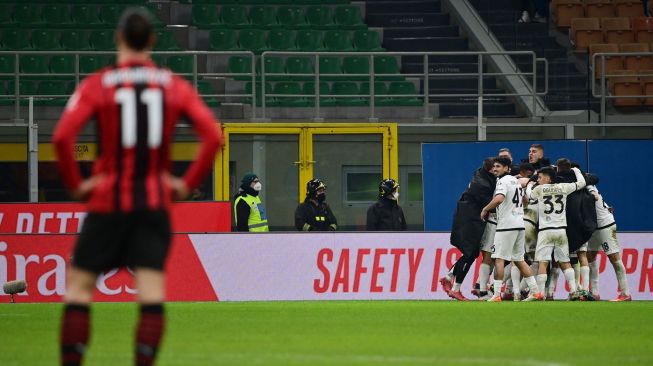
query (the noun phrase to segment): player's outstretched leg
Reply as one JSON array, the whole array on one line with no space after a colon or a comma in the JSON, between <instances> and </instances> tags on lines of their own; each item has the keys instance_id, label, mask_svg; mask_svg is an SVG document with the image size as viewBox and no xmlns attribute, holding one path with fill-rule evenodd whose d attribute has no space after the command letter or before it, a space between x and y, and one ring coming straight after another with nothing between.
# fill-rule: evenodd
<instances>
[{"instance_id":1,"label":"player's outstretched leg","mask_svg":"<svg viewBox=\"0 0 653 366\"><path fill-rule=\"evenodd\" d=\"M90 335L90 326L89 305L92 299L95 283L96 276L94 273L72 266L68 273L66 293L64 297L65 306L62 320L60 337L61 365L66 366L78 366L82 363Z\"/></svg>"}]
</instances>

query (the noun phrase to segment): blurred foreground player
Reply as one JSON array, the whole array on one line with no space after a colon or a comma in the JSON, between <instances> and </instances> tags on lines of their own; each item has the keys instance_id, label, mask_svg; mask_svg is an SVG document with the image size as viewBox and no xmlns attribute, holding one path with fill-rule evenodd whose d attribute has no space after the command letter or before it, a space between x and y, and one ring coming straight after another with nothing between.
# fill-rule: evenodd
<instances>
[{"instance_id":1,"label":"blurred foreground player","mask_svg":"<svg viewBox=\"0 0 653 366\"><path fill-rule=\"evenodd\" d=\"M88 341L90 329L89 305L92 300L96 279L100 273L117 267L128 266L134 270L140 308L140 316L136 332L135 365L153 365L164 328L163 302L164 298L164 265L171 238L168 210L172 199L183 199L199 184L210 169L214 157L222 142L219 124L189 83L165 69L157 68L150 58L149 51L156 42L148 13L140 9L128 9L121 17L116 31L117 63L86 78L71 97L58 124L53 138L64 183L75 199L88 200L88 214L77 242L68 275L61 335L61 364L68 366L81 365ZM200 152L182 179L169 174L171 165L169 156L175 124L183 116L187 117L201 141ZM100 149L91 178L83 181L73 155L73 145L79 132L92 116L97 119L97 131Z\"/></svg>"}]
</instances>

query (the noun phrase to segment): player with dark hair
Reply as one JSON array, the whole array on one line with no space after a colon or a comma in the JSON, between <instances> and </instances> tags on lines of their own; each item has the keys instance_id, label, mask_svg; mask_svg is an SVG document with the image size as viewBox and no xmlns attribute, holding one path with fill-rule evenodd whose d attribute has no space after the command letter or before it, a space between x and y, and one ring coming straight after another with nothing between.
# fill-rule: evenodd
<instances>
[{"instance_id":1,"label":"player with dark hair","mask_svg":"<svg viewBox=\"0 0 653 366\"><path fill-rule=\"evenodd\" d=\"M337 220L326 201L326 191L327 187L320 179L313 179L307 183L306 189L307 191L305 201L296 207L295 216L295 226L298 231L335 231L337 228Z\"/></svg>"},{"instance_id":2,"label":"player with dark hair","mask_svg":"<svg viewBox=\"0 0 653 366\"><path fill-rule=\"evenodd\" d=\"M90 334L89 308L98 274L124 265L133 269L140 307L140 315L136 332L135 363L140 366L153 365L164 329L164 266L171 239L168 210L173 199L183 199L201 182L210 169L215 155L222 142L220 125L189 83L166 69L159 68L151 61L149 51L156 40L148 13L141 9L128 9L121 17L116 32L117 64L103 69L82 81L68 103L54 133L53 140L63 181L75 199L87 200L88 214L76 244L66 283L65 305L61 330L61 364L68 366L81 365ZM172 176L170 156L172 137L176 123L183 115L188 119L201 141L198 155L182 178ZM100 149L90 179L83 180L73 154L73 146L79 132L92 117L96 118Z\"/></svg>"}]
</instances>

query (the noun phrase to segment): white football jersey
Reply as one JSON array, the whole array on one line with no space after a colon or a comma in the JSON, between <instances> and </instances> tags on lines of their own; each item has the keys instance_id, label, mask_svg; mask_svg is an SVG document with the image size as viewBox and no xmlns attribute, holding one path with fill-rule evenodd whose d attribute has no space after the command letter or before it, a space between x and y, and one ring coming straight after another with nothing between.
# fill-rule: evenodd
<instances>
[{"instance_id":1,"label":"white football jersey","mask_svg":"<svg viewBox=\"0 0 653 366\"><path fill-rule=\"evenodd\" d=\"M505 198L501 204L496 208L497 214L497 231L507 230L524 229L524 221L523 198L525 191L514 176L509 175L505 175L498 179L494 193L495 196L499 194L503 195Z\"/></svg>"},{"instance_id":2,"label":"white football jersey","mask_svg":"<svg viewBox=\"0 0 653 366\"><path fill-rule=\"evenodd\" d=\"M609 211L610 206L603 200L603 198L598 191L595 186L588 186L587 189L591 192L595 192L599 195L599 199L595 203L596 210L597 216L597 224L598 228L603 228L611 225L615 223L614 215Z\"/></svg>"},{"instance_id":3,"label":"white football jersey","mask_svg":"<svg viewBox=\"0 0 653 366\"><path fill-rule=\"evenodd\" d=\"M555 184L548 184L536 186L530 194L530 198L538 200L537 208L538 210L538 224L539 230L548 229L563 229L567 227L566 216L566 206L567 196L577 190L579 183L559 183Z\"/></svg>"}]
</instances>

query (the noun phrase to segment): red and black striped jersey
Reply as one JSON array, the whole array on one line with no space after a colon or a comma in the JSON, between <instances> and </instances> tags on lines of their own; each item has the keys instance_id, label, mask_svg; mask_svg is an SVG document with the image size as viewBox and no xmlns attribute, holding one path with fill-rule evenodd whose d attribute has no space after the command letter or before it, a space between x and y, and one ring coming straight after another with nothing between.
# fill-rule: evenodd
<instances>
[{"instance_id":1,"label":"red and black striped jersey","mask_svg":"<svg viewBox=\"0 0 653 366\"><path fill-rule=\"evenodd\" d=\"M202 143L197 156L183 177L189 189L196 188L209 171L216 153L222 142L222 135L219 123L189 83L166 69L156 67L152 62L143 62L130 62L105 68L83 80L69 100L64 112L56 127L53 139L64 184L71 190L78 188L82 180L79 167L74 158L73 150L77 135L88 121L95 116L97 122L98 154L93 166L93 175L99 175L100 180L89 197L88 207L91 212L128 212L138 210L167 209L172 199L172 194L165 178L171 167L170 153L174 127L181 117L186 117Z\"/></svg>"}]
</instances>

